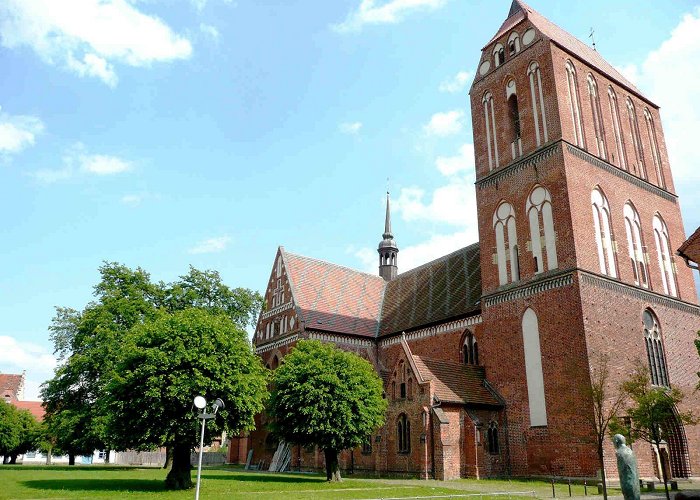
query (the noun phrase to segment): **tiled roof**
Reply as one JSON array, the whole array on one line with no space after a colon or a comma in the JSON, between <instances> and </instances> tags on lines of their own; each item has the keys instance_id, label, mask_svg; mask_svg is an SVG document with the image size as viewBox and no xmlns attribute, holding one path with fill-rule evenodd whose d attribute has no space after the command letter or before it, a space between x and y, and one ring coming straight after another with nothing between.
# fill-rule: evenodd
<instances>
[{"instance_id":1,"label":"tiled roof","mask_svg":"<svg viewBox=\"0 0 700 500\"><path fill-rule=\"evenodd\" d=\"M16 407L20 409L28 410L38 421L42 421L45 415L45 411L42 405L42 401L12 401L12 404Z\"/></svg>"},{"instance_id":2,"label":"tiled roof","mask_svg":"<svg viewBox=\"0 0 700 500\"><path fill-rule=\"evenodd\" d=\"M513 0L509 15L495 36L489 41L488 45L505 34L523 19L527 19L545 36L564 50L576 56L588 64L605 74L611 79L616 81L641 97L644 97L638 89L595 50L549 20L520 0Z\"/></svg>"},{"instance_id":3,"label":"tiled roof","mask_svg":"<svg viewBox=\"0 0 700 500\"><path fill-rule=\"evenodd\" d=\"M12 399L17 399L19 396L22 389L23 383L23 375L13 374L0 374L0 396L4 399L6 395L10 395Z\"/></svg>"},{"instance_id":4,"label":"tiled roof","mask_svg":"<svg viewBox=\"0 0 700 500\"><path fill-rule=\"evenodd\" d=\"M463 403L477 405L503 406L485 384L485 373L483 367L449 362L427 358L420 356L414 355L413 359L424 380L430 380L434 390L434 394L444 403Z\"/></svg>"},{"instance_id":5,"label":"tiled roof","mask_svg":"<svg viewBox=\"0 0 700 500\"><path fill-rule=\"evenodd\" d=\"M282 250L284 264L287 272L300 319L304 321L306 328L369 337L376 337L382 298L386 282L383 278L315 259L288 253Z\"/></svg>"},{"instance_id":6,"label":"tiled roof","mask_svg":"<svg viewBox=\"0 0 700 500\"><path fill-rule=\"evenodd\" d=\"M460 316L464 316L479 309L479 302L481 294L481 281L479 244L476 243L402 274L393 280L387 283L381 316L380 335L395 333Z\"/></svg>"},{"instance_id":7,"label":"tiled roof","mask_svg":"<svg viewBox=\"0 0 700 500\"><path fill-rule=\"evenodd\" d=\"M694 233L684 242L678 250L679 255L684 258L687 258L700 265L700 227L698 227Z\"/></svg>"}]
</instances>

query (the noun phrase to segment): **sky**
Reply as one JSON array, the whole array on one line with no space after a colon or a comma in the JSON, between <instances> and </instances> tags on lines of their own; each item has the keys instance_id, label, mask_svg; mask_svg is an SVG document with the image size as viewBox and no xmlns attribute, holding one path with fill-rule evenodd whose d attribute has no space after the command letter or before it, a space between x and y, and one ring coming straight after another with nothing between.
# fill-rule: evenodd
<instances>
[{"instance_id":1,"label":"sky","mask_svg":"<svg viewBox=\"0 0 700 500\"><path fill-rule=\"evenodd\" d=\"M473 146L468 93L482 49L507 16L511 0L149 0L3 0L0 5L0 233L3 246L0 276L0 373L27 373L26 399L37 398L40 383L51 377L55 362L47 330L57 305L82 309L91 299L101 262L114 261L147 270L154 280L174 281L190 266L219 271L225 283L263 291L278 247L376 274L378 245L383 228L385 190L391 191L394 234L399 245L400 272L477 241ZM700 78L700 1L592 0L585 2L530 0L533 8L585 42L593 27L597 50L659 105L687 235L700 225L698 143L700 116L695 89Z\"/></svg>"}]
</instances>

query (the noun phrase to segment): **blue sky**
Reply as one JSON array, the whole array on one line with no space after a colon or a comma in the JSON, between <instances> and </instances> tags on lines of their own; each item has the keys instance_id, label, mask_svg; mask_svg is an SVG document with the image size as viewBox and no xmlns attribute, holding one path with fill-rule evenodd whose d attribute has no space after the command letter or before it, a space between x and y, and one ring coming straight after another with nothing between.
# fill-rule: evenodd
<instances>
[{"instance_id":1,"label":"blue sky","mask_svg":"<svg viewBox=\"0 0 700 500\"><path fill-rule=\"evenodd\" d=\"M54 366L47 329L56 305L82 308L89 300L101 261L116 261L148 270L156 280L174 280L192 266L218 270L229 285L263 290L277 247L372 272L376 270L376 249L383 227L383 196L388 184L394 203L394 232L400 247L400 271L476 241L471 121L467 94L481 50L507 16L510 0L338 0L334 1L116 0L4 0L0 8L0 198L3 268L0 278L0 372L28 372L27 398L33 397ZM535 9L584 41L593 26L598 50L662 107L662 118L687 233L700 224L696 146L700 120L694 83L700 79L700 2L578 1L532 0Z\"/></svg>"}]
</instances>

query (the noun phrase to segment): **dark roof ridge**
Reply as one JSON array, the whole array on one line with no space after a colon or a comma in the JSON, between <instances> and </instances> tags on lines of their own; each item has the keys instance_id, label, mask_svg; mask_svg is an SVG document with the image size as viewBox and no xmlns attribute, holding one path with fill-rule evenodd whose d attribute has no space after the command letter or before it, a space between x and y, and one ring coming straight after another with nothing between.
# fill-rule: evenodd
<instances>
[{"instance_id":1,"label":"dark roof ridge","mask_svg":"<svg viewBox=\"0 0 700 500\"><path fill-rule=\"evenodd\" d=\"M475 246L479 246L479 241L458 249L450 253L437 258L433 260L399 274L396 279L403 277L427 267L441 261L446 260L451 257Z\"/></svg>"}]
</instances>

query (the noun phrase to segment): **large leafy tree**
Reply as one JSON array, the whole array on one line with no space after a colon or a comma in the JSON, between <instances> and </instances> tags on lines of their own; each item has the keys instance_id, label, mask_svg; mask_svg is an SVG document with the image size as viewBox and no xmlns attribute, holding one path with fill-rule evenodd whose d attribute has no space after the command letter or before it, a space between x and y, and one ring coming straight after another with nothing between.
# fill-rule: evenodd
<instances>
[{"instance_id":1,"label":"large leafy tree","mask_svg":"<svg viewBox=\"0 0 700 500\"><path fill-rule=\"evenodd\" d=\"M648 368L640 362L636 367L630 378L623 382L622 387L623 392L627 395L631 403L627 410L630 421L629 427L617 421L611 427L611 431L625 434L632 440L640 439L651 444L660 455L660 446L662 442L669 441L673 427L671 423L676 419L683 423L690 424L695 423L695 416L690 412L679 412L677 408L684 398L684 394L677 388L653 386ZM666 467L662 467L662 474L667 500L669 495L667 482Z\"/></svg>"},{"instance_id":2,"label":"large leafy tree","mask_svg":"<svg viewBox=\"0 0 700 500\"><path fill-rule=\"evenodd\" d=\"M3 463L9 462L10 452L19 445L21 437L20 433L19 418L17 409L12 405L0 400L0 456L3 456Z\"/></svg>"},{"instance_id":3,"label":"large leafy tree","mask_svg":"<svg viewBox=\"0 0 700 500\"><path fill-rule=\"evenodd\" d=\"M374 430L383 425L387 403L382 397L383 389L382 382L369 362L350 352L343 351L330 344L307 340L298 343L274 374L274 382L270 403L271 424L274 434L289 442L306 446L313 445L323 450L325 455L327 480L337 481L341 480L338 460L339 451L360 446Z\"/></svg>"},{"instance_id":4,"label":"large leafy tree","mask_svg":"<svg viewBox=\"0 0 700 500\"><path fill-rule=\"evenodd\" d=\"M15 419L19 437L17 445L13 448L9 449L6 456L9 456L9 463L14 464L18 456L36 449L38 440L40 435L40 424L32 414L27 409L16 409L16 415Z\"/></svg>"},{"instance_id":5,"label":"large leafy tree","mask_svg":"<svg viewBox=\"0 0 700 500\"><path fill-rule=\"evenodd\" d=\"M202 395L209 400L221 397L227 407L206 425L210 436L218 435L224 430L234 433L252 429L254 425L254 415L262 411L267 395L267 371L255 354L244 330L233 323L227 315L196 308L190 308L173 313L160 312L157 317L134 328L128 343L123 346L124 354L109 385L109 429L119 448L147 449L167 445L172 447L173 465L166 479L166 486L172 489L184 489L192 486L190 471L190 452L198 444L197 419L192 404L194 395Z\"/></svg>"}]
</instances>

